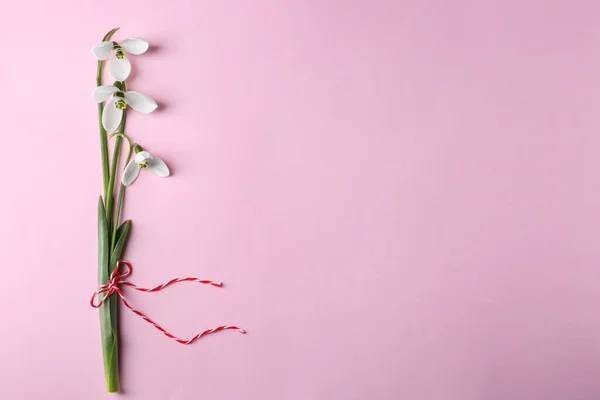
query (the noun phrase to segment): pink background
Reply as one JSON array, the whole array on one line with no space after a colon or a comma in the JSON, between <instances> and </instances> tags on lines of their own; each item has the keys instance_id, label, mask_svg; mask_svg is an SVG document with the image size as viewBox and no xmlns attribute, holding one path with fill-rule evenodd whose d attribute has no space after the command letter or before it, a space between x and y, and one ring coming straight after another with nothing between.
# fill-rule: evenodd
<instances>
[{"instance_id":1,"label":"pink background","mask_svg":"<svg viewBox=\"0 0 600 400\"><path fill-rule=\"evenodd\" d=\"M253 400L360 399L486 400L505 399L599 399L600 362L600 135L600 5L595 1L498 0L422 1L218 1L178 0L105 2L2 0L0 9L2 153L0 247L2 279L0 338L0 396L4 399L249 399ZM134 57L130 87L155 97L161 107L149 117L130 112L127 132L170 164L174 174L163 180L144 173L128 192L125 214L135 222L126 258L136 267L132 281L149 286L175 276L193 275L226 282L223 290L184 284L157 294L127 293L133 304L177 334L185 337L219 324L239 324L250 332L245 337L233 332L219 333L188 347L171 342L130 312L122 316L122 395L104 394L98 315L87 303L96 285L96 200L101 188L96 108L90 99L96 66L90 48L114 25L123 28L115 37L140 36L150 41L152 52Z\"/></svg>"}]
</instances>

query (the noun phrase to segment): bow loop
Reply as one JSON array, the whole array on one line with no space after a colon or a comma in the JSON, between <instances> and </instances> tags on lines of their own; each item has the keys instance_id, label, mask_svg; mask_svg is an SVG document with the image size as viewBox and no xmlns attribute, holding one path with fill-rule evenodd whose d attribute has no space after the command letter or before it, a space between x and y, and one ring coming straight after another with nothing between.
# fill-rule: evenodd
<instances>
[{"instance_id":1,"label":"bow loop","mask_svg":"<svg viewBox=\"0 0 600 400\"><path fill-rule=\"evenodd\" d=\"M115 291L121 295L118 285L126 282L121 279L132 273L132 267L130 263L124 260L118 260L106 284L100 285L97 288L90 301L91 306L98 309ZM125 265L125 272L118 273L121 264ZM104 294L104 296L100 296Z\"/></svg>"}]
</instances>

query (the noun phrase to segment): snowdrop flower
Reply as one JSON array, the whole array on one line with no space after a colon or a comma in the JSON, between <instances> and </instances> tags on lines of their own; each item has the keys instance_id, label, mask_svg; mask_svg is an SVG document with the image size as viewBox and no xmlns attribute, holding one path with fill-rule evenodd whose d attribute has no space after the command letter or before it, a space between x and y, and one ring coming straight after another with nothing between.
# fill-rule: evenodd
<instances>
[{"instance_id":1,"label":"snowdrop flower","mask_svg":"<svg viewBox=\"0 0 600 400\"><path fill-rule=\"evenodd\" d=\"M93 99L97 104L111 98L105 105L102 117L102 123L107 132L112 132L116 130L121 122L122 118L123 112L127 105L131 106L135 110L145 114L149 114L157 108L156 102L148 96L138 92L132 91L122 91L115 86L107 85L103 85L95 88L92 94Z\"/></svg>"},{"instance_id":2,"label":"snowdrop flower","mask_svg":"<svg viewBox=\"0 0 600 400\"><path fill-rule=\"evenodd\" d=\"M160 158L152 156L148 151L141 151L136 153L134 159L130 161L123 171L122 180L122 184L126 186L130 185L138 176L141 169L146 169L155 175L161 177L169 176L169 170L167 166Z\"/></svg>"},{"instance_id":3,"label":"snowdrop flower","mask_svg":"<svg viewBox=\"0 0 600 400\"><path fill-rule=\"evenodd\" d=\"M131 69L130 61L126 58L125 53L137 55L141 54L147 51L149 46L148 42L140 38L127 38L119 43L111 41L105 41L98 44L92 48L92 52L98 60L105 60L112 55L108 63L108 69L110 74L118 81L124 81L129 76Z\"/></svg>"}]
</instances>

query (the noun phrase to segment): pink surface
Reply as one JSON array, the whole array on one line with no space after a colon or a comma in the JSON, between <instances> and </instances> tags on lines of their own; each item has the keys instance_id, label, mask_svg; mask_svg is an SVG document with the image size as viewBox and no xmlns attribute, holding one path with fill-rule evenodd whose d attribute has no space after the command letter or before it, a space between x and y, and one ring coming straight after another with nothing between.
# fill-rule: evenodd
<instances>
[{"instance_id":1,"label":"pink surface","mask_svg":"<svg viewBox=\"0 0 600 400\"><path fill-rule=\"evenodd\" d=\"M491 400L518 399L599 399L600 362L600 138L598 132L600 101L600 5L596 1L474 0L446 1L144 1L100 2L3 0L0 4L2 156L0 247L2 274L0 342L0 396L4 399L248 399L255 400L356 399ZM96 200L101 188L96 109L90 98L96 65L90 49L114 25L123 28L115 37L140 36L150 41L152 52L132 58L130 87L157 98L160 109L148 117L131 112L127 132L171 165L174 176L161 180L144 173L128 192L126 214L135 223L126 257L136 268L131 281L144 286L187 274L226 282L224 290L183 284L154 295L127 291L132 303L178 335L187 336L222 323L238 324L249 331L246 337L234 332L218 333L187 347L171 342L122 307L122 395L104 394L98 313L87 304L96 284Z\"/></svg>"}]
</instances>

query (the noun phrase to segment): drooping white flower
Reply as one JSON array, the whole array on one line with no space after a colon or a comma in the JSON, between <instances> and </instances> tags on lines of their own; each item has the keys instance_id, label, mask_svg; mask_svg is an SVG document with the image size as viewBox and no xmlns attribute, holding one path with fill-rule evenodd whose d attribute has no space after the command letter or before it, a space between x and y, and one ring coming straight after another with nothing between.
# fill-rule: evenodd
<instances>
[{"instance_id":1,"label":"drooping white flower","mask_svg":"<svg viewBox=\"0 0 600 400\"><path fill-rule=\"evenodd\" d=\"M122 177L122 184L126 186L130 185L138 176L141 169L146 169L155 175L161 177L169 176L169 170L166 164L159 158L152 155L147 151L141 151L136 153L134 158L128 163L123 172Z\"/></svg>"},{"instance_id":2,"label":"drooping white flower","mask_svg":"<svg viewBox=\"0 0 600 400\"><path fill-rule=\"evenodd\" d=\"M93 100L98 103L111 99L105 104L102 119L102 123L107 132L112 132L116 130L121 122L122 118L123 112L127 105L131 106L135 110L145 114L149 114L157 108L156 102L150 97L144 94L134 91L122 91L115 86L109 85L103 85L95 88L92 94Z\"/></svg>"},{"instance_id":3,"label":"drooping white flower","mask_svg":"<svg viewBox=\"0 0 600 400\"><path fill-rule=\"evenodd\" d=\"M131 66L129 60L126 58L125 53L137 55L141 54L147 51L149 46L148 42L140 38L126 38L119 43L112 41L105 41L98 44L92 48L92 52L98 60L105 60L112 54L108 63L108 69L110 74L118 81L124 81L129 75L131 71Z\"/></svg>"}]
</instances>

